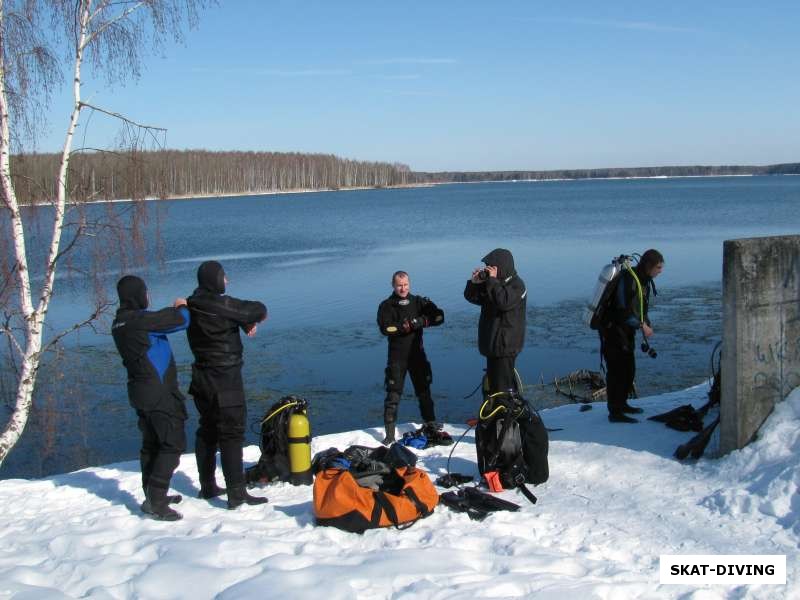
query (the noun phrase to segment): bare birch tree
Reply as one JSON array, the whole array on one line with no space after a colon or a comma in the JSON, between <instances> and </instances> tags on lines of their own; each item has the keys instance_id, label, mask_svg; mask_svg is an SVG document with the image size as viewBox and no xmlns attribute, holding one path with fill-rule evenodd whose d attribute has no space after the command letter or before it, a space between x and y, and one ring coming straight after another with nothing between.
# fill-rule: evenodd
<instances>
[{"instance_id":1,"label":"bare birch tree","mask_svg":"<svg viewBox=\"0 0 800 600\"><path fill-rule=\"evenodd\" d=\"M110 84L138 76L143 52L152 47L157 48L169 38L180 40L183 26L196 24L197 11L213 0L0 0L0 195L10 231L10 263L0 276L0 300L5 296L5 318L0 324L0 333L5 335L18 365L16 394L8 422L0 434L0 466L23 433L31 411L33 395L43 354L65 335L97 317L97 307L82 321L49 339L44 340L44 324L53 295L56 271L87 226L85 222L79 224L64 243L65 217L70 201L70 161L75 152L74 137L82 113L88 109L101 112L122 120L128 127L143 127L106 107L92 106L83 100L80 89L87 70L93 75L104 74ZM69 119L56 168L56 185L49 202L52 208L42 283L33 286L26 247L30 234L25 221L27 212L21 209L11 168L11 155L33 139L62 72L59 55L66 55L63 61L72 93Z\"/></svg>"}]
</instances>

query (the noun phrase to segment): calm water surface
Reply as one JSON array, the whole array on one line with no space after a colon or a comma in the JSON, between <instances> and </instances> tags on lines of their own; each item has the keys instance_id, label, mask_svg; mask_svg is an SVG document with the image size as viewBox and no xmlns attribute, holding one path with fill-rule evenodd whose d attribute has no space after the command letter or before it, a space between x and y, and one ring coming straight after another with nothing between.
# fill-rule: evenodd
<instances>
[{"instance_id":1,"label":"calm water surface","mask_svg":"<svg viewBox=\"0 0 800 600\"><path fill-rule=\"evenodd\" d=\"M720 334L720 297L722 242L726 239L764 235L796 234L799 230L800 177L739 177L449 185L426 188L171 201L149 204L151 240L156 226L160 231L162 261L151 244L151 267L134 270L148 281L154 308L193 291L197 266L204 260L217 259L227 268L230 295L265 301L271 314L254 339L245 340L245 375L252 419L285 393L301 394L310 399L314 434L381 425L386 343L375 326L376 306L391 293L390 276L398 268L410 272L412 292L429 296L446 311L445 326L425 331L425 343L434 371L433 389L439 419L459 423L475 413L477 398L464 399L480 381L483 363L475 347L478 310L462 299L464 284L481 257L495 247L509 247L528 289L528 336L517 367L528 384L579 368L599 368L597 335L583 326L579 314L601 268L612 256L658 248L667 258L651 313L657 336L651 341L660 354L656 360L639 358L637 384L642 395L699 384L707 376L709 355ZM105 324L73 338L60 356L50 358L37 393L37 408L25 437L6 462L0 477L34 476L138 457L138 432L125 393L125 375ZM55 330L84 316L89 302L80 279L61 277L57 300L47 317ZM172 340L184 391L188 386L191 357L183 334ZM419 414L408 384L399 419L418 422ZM194 411L190 399L189 441L193 439ZM111 294L118 271L110 270L108 290Z\"/></svg>"}]
</instances>

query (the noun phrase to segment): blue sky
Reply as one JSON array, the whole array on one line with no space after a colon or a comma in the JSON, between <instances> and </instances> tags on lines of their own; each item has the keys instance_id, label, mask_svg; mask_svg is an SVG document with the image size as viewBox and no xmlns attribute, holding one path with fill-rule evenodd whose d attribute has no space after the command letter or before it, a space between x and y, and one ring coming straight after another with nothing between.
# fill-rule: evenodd
<instances>
[{"instance_id":1,"label":"blue sky","mask_svg":"<svg viewBox=\"0 0 800 600\"><path fill-rule=\"evenodd\" d=\"M800 2L537 2L411 1L407 2L222 0L221 6L203 12L198 28L187 33L185 46L168 44L161 56L146 56L141 79L110 89L103 79L88 77L83 92L88 100L142 122L168 127L166 145L172 148L322 152L358 159L404 162L416 170L473 170L546 169L697 164L765 164L800 161ZM49 131L40 139L39 151L57 150L67 118L66 96L58 96L48 114ZM95 115L85 128L87 143L108 145L114 131Z\"/></svg>"}]
</instances>

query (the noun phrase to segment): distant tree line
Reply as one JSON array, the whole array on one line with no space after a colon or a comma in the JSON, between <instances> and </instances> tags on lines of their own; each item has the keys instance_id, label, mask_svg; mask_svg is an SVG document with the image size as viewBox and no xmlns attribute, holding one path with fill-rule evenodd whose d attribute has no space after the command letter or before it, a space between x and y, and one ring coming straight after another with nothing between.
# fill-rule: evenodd
<instances>
[{"instance_id":1,"label":"distant tree line","mask_svg":"<svg viewBox=\"0 0 800 600\"><path fill-rule=\"evenodd\" d=\"M426 183L496 181L574 179L611 178L701 176L756 175L787 174L800 174L800 162L765 166L675 166L653 167L585 169L571 170L527 171L488 171L450 172L413 172L413 180L418 183Z\"/></svg>"},{"instance_id":2,"label":"distant tree line","mask_svg":"<svg viewBox=\"0 0 800 600\"><path fill-rule=\"evenodd\" d=\"M350 160L327 154L258 152L215 152L199 150L163 150L137 153L85 152L75 154L70 163L70 199L74 201L205 196L275 192L299 190L324 190L440 183L493 181L651 177L800 174L800 162L765 166L679 166L533 171L414 172L405 164ZM26 203L47 201L54 196L56 185L54 175L60 154L26 154L12 157L12 171L20 201Z\"/></svg>"},{"instance_id":3,"label":"distant tree line","mask_svg":"<svg viewBox=\"0 0 800 600\"><path fill-rule=\"evenodd\" d=\"M256 152L225 152L165 150L133 153L85 152L75 154L70 163L69 198L76 201L224 195L299 190L309 190L396 186L413 183L410 167L397 163L356 161L325 154ZM54 154L25 154L12 157L12 172L20 200L24 203L47 201L55 195L56 182L53 176L61 156Z\"/></svg>"}]
</instances>

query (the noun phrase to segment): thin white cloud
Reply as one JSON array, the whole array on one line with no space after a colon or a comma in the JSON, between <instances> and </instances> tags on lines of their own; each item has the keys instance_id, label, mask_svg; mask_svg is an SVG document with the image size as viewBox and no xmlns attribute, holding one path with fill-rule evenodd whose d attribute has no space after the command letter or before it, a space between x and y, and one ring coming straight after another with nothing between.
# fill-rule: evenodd
<instances>
[{"instance_id":1,"label":"thin white cloud","mask_svg":"<svg viewBox=\"0 0 800 600\"><path fill-rule=\"evenodd\" d=\"M442 94L438 92L423 91L405 90L401 91L387 90L386 93L392 95L399 96L422 97L430 97L441 96Z\"/></svg>"},{"instance_id":2,"label":"thin white cloud","mask_svg":"<svg viewBox=\"0 0 800 600\"><path fill-rule=\"evenodd\" d=\"M402 74L398 75L384 75L380 76L380 79L389 80L417 80L422 77L418 74L407 74L403 75Z\"/></svg>"},{"instance_id":3,"label":"thin white cloud","mask_svg":"<svg viewBox=\"0 0 800 600\"><path fill-rule=\"evenodd\" d=\"M379 65L417 64L419 65L440 64L455 64L459 62L455 59L451 58L412 58L408 57L406 58L373 59L358 61L360 64Z\"/></svg>"},{"instance_id":4,"label":"thin white cloud","mask_svg":"<svg viewBox=\"0 0 800 600\"><path fill-rule=\"evenodd\" d=\"M345 69L318 69L312 68L306 69L290 70L274 69L258 67L213 68L211 67L193 67L190 72L199 73L207 73L237 75L253 75L285 77L311 77L351 75L352 71Z\"/></svg>"},{"instance_id":5,"label":"thin white cloud","mask_svg":"<svg viewBox=\"0 0 800 600\"><path fill-rule=\"evenodd\" d=\"M595 19L565 18L538 18L531 20L537 22L560 23L629 30L650 31L673 33L701 33L702 31L696 28L665 25L650 22L638 21L611 20Z\"/></svg>"}]
</instances>

